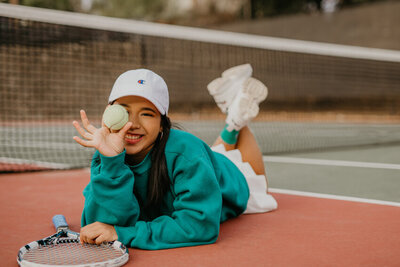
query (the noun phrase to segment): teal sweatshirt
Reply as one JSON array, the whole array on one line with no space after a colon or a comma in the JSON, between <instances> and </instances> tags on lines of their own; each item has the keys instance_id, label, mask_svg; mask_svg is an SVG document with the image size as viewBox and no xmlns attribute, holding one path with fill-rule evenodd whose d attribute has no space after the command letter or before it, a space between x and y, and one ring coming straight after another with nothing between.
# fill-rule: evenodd
<instances>
[{"instance_id":1,"label":"teal sweatshirt","mask_svg":"<svg viewBox=\"0 0 400 267\"><path fill-rule=\"evenodd\" d=\"M150 219L145 210L141 211L138 199L146 199L147 191L147 183L151 165L151 151L142 162L134 166L128 166L125 162L125 151L115 157L107 157L102 155L97 151L93 158L91 168L91 180L84 190L85 203L81 221L82 227L97 221L113 225L117 232L119 240L127 246L152 250L214 243L218 237L220 223L243 213L246 208L249 195L249 190L244 176L234 164L222 154L212 151L207 144L196 137L186 132L172 129L165 150L166 162L171 183L170 189L164 197L161 207L161 215L154 219Z\"/></svg>"}]
</instances>

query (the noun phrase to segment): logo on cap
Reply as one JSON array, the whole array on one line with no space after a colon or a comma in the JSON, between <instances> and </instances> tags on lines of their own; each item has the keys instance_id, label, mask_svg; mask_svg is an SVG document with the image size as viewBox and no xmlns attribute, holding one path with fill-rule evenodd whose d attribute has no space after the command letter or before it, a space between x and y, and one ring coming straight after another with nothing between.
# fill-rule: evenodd
<instances>
[{"instance_id":1,"label":"logo on cap","mask_svg":"<svg viewBox=\"0 0 400 267\"><path fill-rule=\"evenodd\" d=\"M138 80L138 83L141 84L145 84L145 80Z\"/></svg>"}]
</instances>

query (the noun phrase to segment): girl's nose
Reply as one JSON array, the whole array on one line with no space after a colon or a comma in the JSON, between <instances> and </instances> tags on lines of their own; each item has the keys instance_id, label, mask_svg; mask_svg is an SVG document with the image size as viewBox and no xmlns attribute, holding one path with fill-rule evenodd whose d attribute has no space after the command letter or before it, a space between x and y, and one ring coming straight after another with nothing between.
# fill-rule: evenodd
<instances>
[{"instance_id":1,"label":"girl's nose","mask_svg":"<svg viewBox=\"0 0 400 267\"><path fill-rule=\"evenodd\" d=\"M138 117L133 114L130 114L129 117L129 121L133 123L132 124L131 128L135 129L140 128L139 120Z\"/></svg>"}]
</instances>

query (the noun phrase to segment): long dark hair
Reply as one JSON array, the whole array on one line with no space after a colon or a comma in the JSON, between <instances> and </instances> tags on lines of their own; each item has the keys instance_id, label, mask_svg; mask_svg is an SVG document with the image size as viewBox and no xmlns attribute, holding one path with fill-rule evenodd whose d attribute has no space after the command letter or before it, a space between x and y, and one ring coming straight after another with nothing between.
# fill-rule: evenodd
<instances>
[{"instance_id":1,"label":"long dark hair","mask_svg":"<svg viewBox=\"0 0 400 267\"><path fill-rule=\"evenodd\" d=\"M147 195L146 204L144 208L148 211L154 216L159 215L159 210L163 200L164 196L170 187L171 181L169 177L168 172L165 154L165 147L170 133L171 125L171 120L165 115L161 115L161 123L162 131L158 136L153 147L151 157L152 164L151 165L150 172L148 180Z\"/></svg>"},{"instance_id":2,"label":"long dark hair","mask_svg":"<svg viewBox=\"0 0 400 267\"><path fill-rule=\"evenodd\" d=\"M165 194L170 188L171 181L168 174L168 170L165 155L165 148L171 129L171 121L167 115L161 115L161 123L162 130L157 137L152 150L151 159L152 162L149 175L147 189L147 198L144 205L144 201L137 192L136 187L134 187L133 192L135 194L140 205L141 210L146 210L152 218L154 218L160 215L160 208ZM126 163L131 164L129 155L126 155ZM173 128L182 129L180 125L174 123ZM113 100L110 104L115 104Z\"/></svg>"}]
</instances>

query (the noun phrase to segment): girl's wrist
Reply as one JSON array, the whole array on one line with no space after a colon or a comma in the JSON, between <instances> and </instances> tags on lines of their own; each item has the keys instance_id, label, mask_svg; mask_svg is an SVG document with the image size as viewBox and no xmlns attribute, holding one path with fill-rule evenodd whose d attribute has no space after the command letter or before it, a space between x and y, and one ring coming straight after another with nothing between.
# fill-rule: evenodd
<instances>
[{"instance_id":1,"label":"girl's wrist","mask_svg":"<svg viewBox=\"0 0 400 267\"><path fill-rule=\"evenodd\" d=\"M123 147L116 147L110 146L108 147L102 147L99 149L97 150L101 153L100 154L106 157L114 157L119 155L126 149L122 146Z\"/></svg>"},{"instance_id":2,"label":"girl's wrist","mask_svg":"<svg viewBox=\"0 0 400 267\"><path fill-rule=\"evenodd\" d=\"M124 152L124 148L123 150L119 152L117 151L103 152L99 151L100 153L103 157L112 158L117 156L123 153Z\"/></svg>"},{"instance_id":3,"label":"girl's wrist","mask_svg":"<svg viewBox=\"0 0 400 267\"><path fill-rule=\"evenodd\" d=\"M103 152L99 151L102 156L111 158L117 156L123 152Z\"/></svg>"},{"instance_id":4,"label":"girl's wrist","mask_svg":"<svg viewBox=\"0 0 400 267\"><path fill-rule=\"evenodd\" d=\"M118 173L123 170L123 168L120 168L125 165L125 150L119 154L112 156L103 155L102 153L99 153L100 155L101 168L106 172L115 173L113 174Z\"/></svg>"}]
</instances>

